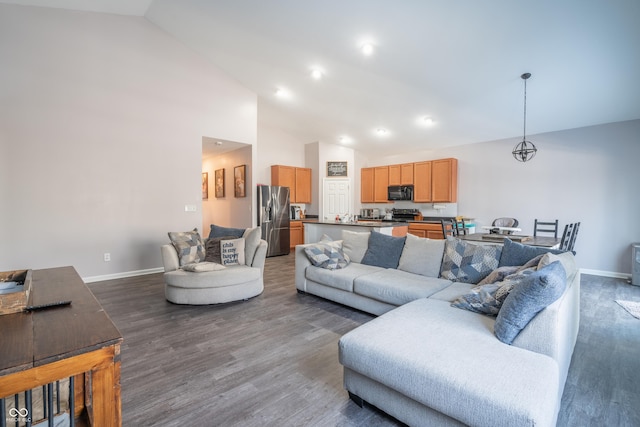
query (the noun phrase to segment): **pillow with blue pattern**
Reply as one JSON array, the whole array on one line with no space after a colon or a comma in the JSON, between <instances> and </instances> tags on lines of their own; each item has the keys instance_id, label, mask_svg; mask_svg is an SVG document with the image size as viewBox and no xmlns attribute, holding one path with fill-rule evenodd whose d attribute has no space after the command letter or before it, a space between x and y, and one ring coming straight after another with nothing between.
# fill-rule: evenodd
<instances>
[{"instance_id":1,"label":"pillow with blue pattern","mask_svg":"<svg viewBox=\"0 0 640 427\"><path fill-rule=\"evenodd\" d=\"M349 265L350 261L349 257L342 251L342 241L332 241L324 239L316 244L307 246L304 250L307 257L314 266L331 270L340 269L344 268Z\"/></svg>"},{"instance_id":2,"label":"pillow with blue pattern","mask_svg":"<svg viewBox=\"0 0 640 427\"><path fill-rule=\"evenodd\" d=\"M502 250L501 246L495 245L488 245L472 244L454 237L447 237L440 273L440 277L446 279L459 282L476 284L486 277L489 273L498 267L500 257Z\"/></svg>"}]
</instances>

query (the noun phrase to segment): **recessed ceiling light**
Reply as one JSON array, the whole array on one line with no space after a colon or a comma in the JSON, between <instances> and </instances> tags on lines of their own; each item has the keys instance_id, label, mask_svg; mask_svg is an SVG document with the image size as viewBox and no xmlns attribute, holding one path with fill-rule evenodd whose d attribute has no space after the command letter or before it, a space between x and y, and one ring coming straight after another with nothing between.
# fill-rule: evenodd
<instances>
[{"instance_id":1,"label":"recessed ceiling light","mask_svg":"<svg viewBox=\"0 0 640 427\"><path fill-rule=\"evenodd\" d=\"M369 56L373 54L374 50L374 45L371 43L366 43L361 46L361 50L362 52L365 56Z\"/></svg>"},{"instance_id":2,"label":"recessed ceiling light","mask_svg":"<svg viewBox=\"0 0 640 427\"><path fill-rule=\"evenodd\" d=\"M321 80L324 74L322 70L318 68L314 68L311 72L311 77L316 80Z\"/></svg>"},{"instance_id":3,"label":"recessed ceiling light","mask_svg":"<svg viewBox=\"0 0 640 427\"><path fill-rule=\"evenodd\" d=\"M340 143L345 144L349 144L353 141L352 140L349 136L343 135L344 136L340 136L338 140L339 140Z\"/></svg>"},{"instance_id":4,"label":"recessed ceiling light","mask_svg":"<svg viewBox=\"0 0 640 427\"><path fill-rule=\"evenodd\" d=\"M433 118L428 116L427 116L423 118L423 124L427 126L432 126L435 122Z\"/></svg>"},{"instance_id":5,"label":"recessed ceiling light","mask_svg":"<svg viewBox=\"0 0 640 427\"><path fill-rule=\"evenodd\" d=\"M216 141L215 144L215 145L220 146L224 144L220 141Z\"/></svg>"},{"instance_id":6,"label":"recessed ceiling light","mask_svg":"<svg viewBox=\"0 0 640 427\"><path fill-rule=\"evenodd\" d=\"M289 91L283 88L277 88L275 91L275 96L279 97L280 98L286 98L290 96L290 95Z\"/></svg>"},{"instance_id":7,"label":"recessed ceiling light","mask_svg":"<svg viewBox=\"0 0 640 427\"><path fill-rule=\"evenodd\" d=\"M388 131L386 129L382 128L377 128L376 130L376 134L379 136L384 136L388 134Z\"/></svg>"}]
</instances>

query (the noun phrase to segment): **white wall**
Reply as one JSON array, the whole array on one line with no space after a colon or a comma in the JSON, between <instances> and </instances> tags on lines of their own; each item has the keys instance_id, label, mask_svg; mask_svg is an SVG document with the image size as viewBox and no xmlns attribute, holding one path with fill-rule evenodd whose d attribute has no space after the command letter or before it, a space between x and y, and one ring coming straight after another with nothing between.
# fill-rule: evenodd
<instances>
[{"instance_id":1,"label":"white wall","mask_svg":"<svg viewBox=\"0 0 640 427\"><path fill-rule=\"evenodd\" d=\"M281 165L299 167L305 167L305 150L304 143L298 139L259 120L257 129L258 147L258 159L254 170L256 186L257 184L271 185L271 165Z\"/></svg>"},{"instance_id":2,"label":"white wall","mask_svg":"<svg viewBox=\"0 0 640 427\"><path fill-rule=\"evenodd\" d=\"M202 201L202 237L208 237L211 224L228 227L245 228L252 226L254 214L252 199L253 190L252 181L252 160L251 145L221 155L203 158L202 167L202 172L208 172L209 190L208 199ZM236 198L234 191L234 174L235 166L246 165L246 197ZM215 198L215 171L219 169L225 169L225 198Z\"/></svg>"},{"instance_id":3,"label":"white wall","mask_svg":"<svg viewBox=\"0 0 640 427\"><path fill-rule=\"evenodd\" d=\"M201 227L201 192L202 136L211 136L256 145L257 100L255 95L197 57L194 53L142 18L0 4L0 45L2 92L0 99L0 137L3 172L0 190L3 202L0 206L0 270L74 265L82 277L96 277L160 267L159 245L168 241L166 232ZM197 205L198 212L185 212L185 204ZM103 262L104 252L111 252L112 262Z\"/></svg>"},{"instance_id":4,"label":"white wall","mask_svg":"<svg viewBox=\"0 0 640 427\"><path fill-rule=\"evenodd\" d=\"M518 218L524 234L532 234L534 219L559 219L561 227L570 222L582 222L576 244L577 260L581 268L604 274L629 274L631 270L631 243L640 241L640 199L638 187L640 183L640 120L636 120L529 136L538 148L537 157L526 163L517 162L510 153L518 141L514 139L481 143L401 156L373 159L371 164L390 164L450 157L456 157L459 162L458 214L477 218L477 225L488 225L496 217L506 216Z\"/></svg>"}]
</instances>

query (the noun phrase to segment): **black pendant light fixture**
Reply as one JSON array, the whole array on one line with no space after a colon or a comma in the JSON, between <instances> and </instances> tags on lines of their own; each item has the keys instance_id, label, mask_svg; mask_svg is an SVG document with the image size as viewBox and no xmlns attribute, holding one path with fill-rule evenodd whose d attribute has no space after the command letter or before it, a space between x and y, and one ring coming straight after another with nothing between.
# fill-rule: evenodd
<instances>
[{"instance_id":1,"label":"black pendant light fixture","mask_svg":"<svg viewBox=\"0 0 640 427\"><path fill-rule=\"evenodd\" d=\"M537 149L533 143L526 140L526 86L527 80L531 77L531 73L525 73L520 76L524 81L524 123L523 140L517 144L512 152L515 159L521 162L525 162L532 159L536 155Z\"/></svg>"}]
</instances>

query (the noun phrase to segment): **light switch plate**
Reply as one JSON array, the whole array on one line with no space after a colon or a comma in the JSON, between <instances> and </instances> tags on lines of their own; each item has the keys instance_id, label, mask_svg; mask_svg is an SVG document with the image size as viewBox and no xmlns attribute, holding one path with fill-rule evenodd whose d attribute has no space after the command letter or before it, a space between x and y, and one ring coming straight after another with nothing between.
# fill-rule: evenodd
<instances>
[{"instance_id":1,"label":"light switch plate","mask_svg":"<svg viewBox=\"0 0 640 427\"><path fill-rule=\"evenodd\" d=\"M185 212L196 212L197 210L197 206L195 205L185 205Z\"/></svg>"}]
</instances>

